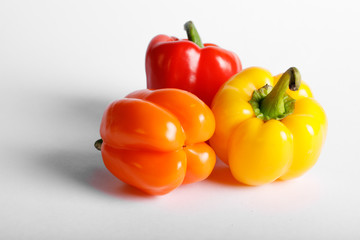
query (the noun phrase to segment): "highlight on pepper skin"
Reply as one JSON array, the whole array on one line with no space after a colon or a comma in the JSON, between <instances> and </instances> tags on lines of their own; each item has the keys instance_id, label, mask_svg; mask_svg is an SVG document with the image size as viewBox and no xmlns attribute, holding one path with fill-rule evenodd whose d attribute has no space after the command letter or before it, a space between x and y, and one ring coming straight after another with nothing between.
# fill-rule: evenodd
<instances>
[{"instance_id":1,"label":"highlight on pepper skin","mask_svg":"<svg viewBox=\"0 0 360 240\"><path fill-rule=\"evenodd\" d=\"M215 117L216 127L215 132L210 141L210 145L222 161L229 165L232 175L240 182L250 185L260 185L272 182L278 179L285 180L291 179L301 176L315 164L319 156L326 137L327 127L326 115L322 107L314 100L310 89L301 79L300 72L295 68L289 68L285 73L274 77L265 69L257 67L250 67L235 75L219 89L212 103L212 110Z\"/></svg>"},{"instance_id":2,"label":"highlight on pepper skin","mask_svg":"<svg viewBox=\"0 0 360 240\"><path fill-rule=\"evenodd\" d=\"M209 107L193 94L179 89L168 89L150 90L146 89L133 92L123 99L115 101L108 106L103 116L100 128L101 139L95 143L95 147L100 149L105 166L111 173L122 181L152 195L162 195L170 192L182 184L194 183L206 179L215 167L216 155L212 148L205 143L212 135L215 129L215 122L214 117Z\"/></svg>"}]
</instances>

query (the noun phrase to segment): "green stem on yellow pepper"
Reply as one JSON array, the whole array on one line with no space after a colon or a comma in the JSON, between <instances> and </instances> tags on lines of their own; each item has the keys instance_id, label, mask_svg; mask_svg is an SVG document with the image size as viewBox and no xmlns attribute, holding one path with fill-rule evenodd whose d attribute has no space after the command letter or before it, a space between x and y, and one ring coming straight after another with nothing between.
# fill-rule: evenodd
<instances>
[{"instance_id":1,"label":"green stem on yellow pepper","mask_svg":"<svg viewBox=\"0 0 360 240\"><path fill-rule=\"evenodd\" d=\"M280 120L291 114L294 110L295 104L295 100L290 97L286 92L288 88L293 91L297 91L299 89L301 82L301 77L300 73L297 68L291 67L283 74L273 89L269 84L255 91L254 92L252 98L249 102L252 106L256 116L261 119L266 121L272 119Z\"/></svg>"},{"instance_id":2,"label":"green stem on yellow pepper","mask_svg":"<svg viewBox=\"0 0 360 240\"><path fill-rule=\"evenodd\" d=\"M189 40L193 42L201 48L205 47L204 46L198 33L195 27L195 26L192 21L189 21L185 23L184 28L186 30L187 34Z\"/></svg>"}]
</instances>

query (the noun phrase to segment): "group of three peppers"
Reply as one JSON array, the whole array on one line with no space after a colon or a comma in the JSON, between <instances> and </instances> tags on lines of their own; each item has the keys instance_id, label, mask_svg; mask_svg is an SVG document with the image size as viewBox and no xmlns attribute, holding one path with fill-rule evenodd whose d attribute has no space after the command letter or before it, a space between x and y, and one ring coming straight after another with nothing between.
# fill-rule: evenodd
<instances>
[{"instance_id":1,"label":"group of three peppers","mask_svg":"<svg viewBox=\"0 0 360 240\"><path fill-rule=\"evenodd\" d=\"M189 39L182 40L164 35L157 35L149 44L146 55L146 72L148 89L136 91L110 104L103 115L100 129L101 139L94 144L101 151L104 163L108 170L119 179L149 194L160 195L170 192L183 183L192 183L206 179L213 170L217 156L230 167L230 171L237 181L250 185L259 185L269 183L278 179L290 179L300 176L315 164L326 136L327 122L324 110L313 98L309 87L301 81L299 71L294 67L289 69L283 74L274 77L265 69L254 67L243 70L239 58L232 52L223 49L213 44L203 44L191 20L184 25Z\"/></svg>"}]
</instances>

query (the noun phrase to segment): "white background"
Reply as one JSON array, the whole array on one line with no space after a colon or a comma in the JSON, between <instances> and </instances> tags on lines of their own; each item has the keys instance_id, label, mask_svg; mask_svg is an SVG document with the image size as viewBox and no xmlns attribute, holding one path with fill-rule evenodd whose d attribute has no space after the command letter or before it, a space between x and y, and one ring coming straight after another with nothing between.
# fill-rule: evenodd
<instances>
[{"instance_id":1,"label":"white background","mask_svg":"<svg viewBox=\"0 0 360 240\"><path fill-rule=\"evenodd\" d=\"M14 1L1 1L0 8L0 107L1 111L0 220L0 239L9 239L341 239L360 239L360 206L359 104L360 9L358 1L190 1ZM112 101L132 91L146 87L144 61L146 48L151 38L160 33L186 38L183 23L193 19L204 42L211 42L238 53L245 67L262 66L277 74L292 66L298 67L304 80L310 85L315 97L325 109L329 120L329 129L326 143L316 166L301 178L286 182L277 182L259 187L245 187L236 183L223 165L219 164L210 178L200 183L183 186L163 197L150 197L120 182L105 169L99 152L93 148L93 142L99 138L99 126L104 109Z\"/></svg>"}]
</instances>

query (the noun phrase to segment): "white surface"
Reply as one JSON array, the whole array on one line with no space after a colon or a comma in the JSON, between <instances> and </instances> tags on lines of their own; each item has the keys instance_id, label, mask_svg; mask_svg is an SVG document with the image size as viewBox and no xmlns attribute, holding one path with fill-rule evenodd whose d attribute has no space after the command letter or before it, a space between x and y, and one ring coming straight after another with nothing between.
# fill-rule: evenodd
<instances>
[{"instance_id":1,"label":"white surface","mask_svg":"<svg viewBox=\"0 0 360 240\"><path fill-rule=\"evenodd\" d=\"M360 10L358 1L203 1L43 1L4 1L0 3L1 155L0 180L0 239L248 239L360 239L360 207L360 181L359 126L360 108L358 104L360 23ZM102 114L107 104L134 90L145 88L144 54L148 43L153 36L161 33L186 38L182 25L189 19L194 21L204 42L216 43L239 54L244 66L262 66L277 74L294 65L299 68L305 81L310 85L316 98L326 110L329 121L329 130L326 144L316 166L301 178L286 182L278 182L260 187L245 187L237 184L228 174L228 170L219 165L210 179L196 184L181 187L163 197L149 197L120 182L105 169L99 153L93 147L93 143L99 136L98 130Z\"/></svg>"}]
</instances>

